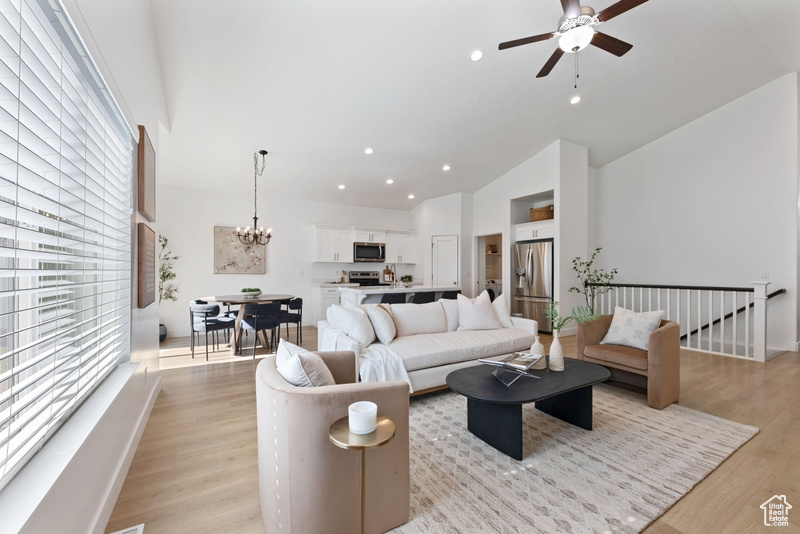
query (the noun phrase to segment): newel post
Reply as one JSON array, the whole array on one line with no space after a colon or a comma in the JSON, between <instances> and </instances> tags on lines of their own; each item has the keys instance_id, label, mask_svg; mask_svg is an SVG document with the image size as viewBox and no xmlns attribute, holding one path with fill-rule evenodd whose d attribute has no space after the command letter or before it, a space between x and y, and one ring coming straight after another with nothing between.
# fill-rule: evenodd
<instances>
[{"instance_id":1,"label":"newel post","mask_svg":"<svg viewBox=\"0 0 800 534\"><path fill-rule=\"evenodd\" d=\"M755 281L751 282L754 287L754 311L753 340L754 360L761 362L766 362L767 334L767 286L771 283L767 281Z\"/></svg>"}]
</instances>

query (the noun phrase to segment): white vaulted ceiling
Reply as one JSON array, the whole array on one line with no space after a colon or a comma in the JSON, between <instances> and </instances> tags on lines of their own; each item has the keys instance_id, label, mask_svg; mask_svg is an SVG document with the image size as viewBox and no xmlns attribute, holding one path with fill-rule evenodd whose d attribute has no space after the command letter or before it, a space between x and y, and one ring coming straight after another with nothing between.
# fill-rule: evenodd
<instances>
[{"instance_id":1,"label":"white vaulted ceiling","mask_svg":"<svg viewBox=\"0 0 800 534\"><path fill-rule=\"evenodd\" d=\"M384 208L410 209L422 200L460 191L475 192L560 138L589 148L590 166L603 165L784 74L800 70L800 0L651 0L601 25L600 30L634 45L632 51L619 58L592 46L579 54L578 106L568 103L574 91L574 55L565 55L546 79L535 76L557 45L554 39L498 52L498 43L555 30L562 12L559 0L339 0L152 0L152 6L168 121L160 138L159 173L161 183L206 188L251 190L253 151L268 149L265 189L269 194ZM599 12L615 0L586 0ZM483 50L483 60L470 61L471 51Z\"/></svg>"}]
</instances>

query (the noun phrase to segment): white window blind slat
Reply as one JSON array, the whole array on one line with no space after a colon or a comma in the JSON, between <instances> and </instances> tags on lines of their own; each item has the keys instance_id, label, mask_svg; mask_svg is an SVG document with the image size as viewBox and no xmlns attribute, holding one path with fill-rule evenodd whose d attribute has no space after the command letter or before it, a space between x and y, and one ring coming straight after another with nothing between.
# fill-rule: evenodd
<instances>
[{"instance_id":1,"label":"white window blind slat","mask_svg":"<svg viewBox=\"0 0 800 534\"><path fill-rule=\"evenodd\" d=\"M133 148L130 130L74 29L70 27L59 0L0 0L0 306L0 488L6 483L78 407L120 360L129 358L130 333L132 164Z\"/></svg>"}]
</instances>

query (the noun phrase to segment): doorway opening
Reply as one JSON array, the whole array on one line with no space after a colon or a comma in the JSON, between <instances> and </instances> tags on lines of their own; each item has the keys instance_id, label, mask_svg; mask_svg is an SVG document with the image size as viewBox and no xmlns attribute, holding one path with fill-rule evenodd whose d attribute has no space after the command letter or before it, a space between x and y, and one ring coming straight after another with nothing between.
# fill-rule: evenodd
<instances>
[{"instance_id":1,"label":"doorway opening","mask_svg":"<svg viewBox=\"0 0 800 534\"><path fill-rule=\"evenodd\" d=\"M476 252L477 261L476 272L476 295L486 290L489 294L492 301L503 292L502 286L503 282L503 265L502 234L490 234L477 237Z\"/></svg>"}]
</instances>

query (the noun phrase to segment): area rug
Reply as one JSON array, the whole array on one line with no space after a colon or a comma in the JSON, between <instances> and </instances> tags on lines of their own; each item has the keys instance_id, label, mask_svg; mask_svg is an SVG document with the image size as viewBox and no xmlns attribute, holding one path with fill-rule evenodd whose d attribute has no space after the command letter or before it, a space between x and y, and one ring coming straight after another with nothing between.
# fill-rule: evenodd
<instances>
[{"instance_id":1,"label":"area rug","mask_svg":"<svg viewBox=\"0 0 800 534\"><path fill-rule=\"evenodd\" d=\"M639 533L758 432L757 428L732 422L674 404L660 411L647 407L643 396L602 384L594 388L593 432L580 429L536 410L533 405L523 405L523 461L514 460L481 441L466 429L466 398L450 391L412 398L410 410L411 521L391 531L399 533Z\"/></svg>"}]
</instances>

